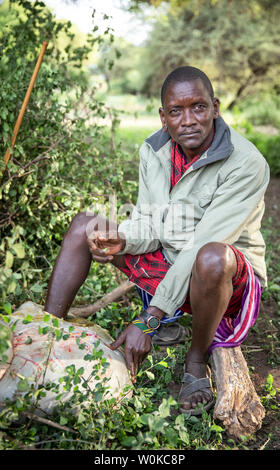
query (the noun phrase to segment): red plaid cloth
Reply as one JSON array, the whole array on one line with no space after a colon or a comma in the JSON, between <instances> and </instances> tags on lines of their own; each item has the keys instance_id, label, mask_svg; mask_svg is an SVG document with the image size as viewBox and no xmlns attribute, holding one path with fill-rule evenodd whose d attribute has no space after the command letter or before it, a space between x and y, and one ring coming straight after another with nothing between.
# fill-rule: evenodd
<instances>
[{"instance_id":1,"label":"red plaid cloth","mask_svg":"<svg viewBox=\"0 0 280 470\"><path fill-rule=\"evenodd\" d=\"M127 265L127 268L120 268L129 278L129 280L145 291L154 296L157 287L167 272L171 265L166 261L160 249L156 251L142 255L125 255L125 261ZM226 317L233 317L239 313L243 293L246 286L248 274L247 269L247 265L243 254L231 245L229 245L235 254L237 263L237 270L232 282L233 282L233 293L227 309L224 315ZM183 312L192 313L191 310L189 292L183 305L179 307Z\"/></svg>"},{"instance_id":2,"label":"red plaid cloth","mask_svg":"<svg viewBox=\"0 0 280 470\"><path fill-rule=\"evenodd\" d=\"M188 163L185 155L181 149L181 148L173 139L172 142L172 149L171 172L171 183L170 192L172 189L177 183L182 176L192 164L200 158L200 155L195 156L192 160L192 161Z\"/></svg>"},{"instance_id":3,"label":"red plaid cloth","mask_svg":"<svg viewBox=\"0 0 280 470\"><path fill-rule=\"evenodd\" d=\"M160 249L153 252L140 255L134 255L126 254L124 258L127 268L120 268L129 278L131 282L135 283L139 287L154 296L157 287L167 272L171 265L166 260ZM247 266L243 254L230 245L235 254L237 263L237 271L233 281L233 295L224 316L233 316L237 314L240 308L242 296L247 282ZM174 140L172 142L171 177L171 181L170 192L185 172L192 164L200 158L198 154L189 164L179 145ZM184 303L180 308L182 311L191 313L189 293Z\"/></svg>"}]
</instances>

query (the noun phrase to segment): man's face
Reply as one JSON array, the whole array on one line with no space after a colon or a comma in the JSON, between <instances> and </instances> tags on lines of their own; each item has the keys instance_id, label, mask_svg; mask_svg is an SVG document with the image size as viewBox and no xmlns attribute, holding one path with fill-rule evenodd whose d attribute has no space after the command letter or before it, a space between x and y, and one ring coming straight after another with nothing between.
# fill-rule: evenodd
<instances>
[{"instance_id":1,"label":"man's face","mask_svg":"<svg viewBox=\"0 0 280 470\"><path fill-rule=\"evenodd\" d=\"M159 111L162 123L168 130L172 138L179 144L187 155L200 153L207 144L211 142L213 125L213 120L217 118L219 114L219 102L216 98L212 99L209 92L200 79L191 81L171 83L166 91L163 106Z\"/></svg>"}]
</instances>

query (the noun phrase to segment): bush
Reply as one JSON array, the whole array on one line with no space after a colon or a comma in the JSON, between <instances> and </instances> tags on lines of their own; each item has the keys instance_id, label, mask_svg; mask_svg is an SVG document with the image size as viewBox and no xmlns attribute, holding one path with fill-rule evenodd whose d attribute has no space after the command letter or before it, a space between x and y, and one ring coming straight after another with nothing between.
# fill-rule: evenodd
<instances>
[{"instance_id":1,"label":"bush","mask_svg":"<svg viewBox=\"0 0 280 470\"><path fill-rule=\"evenodd\" d=\"M271 135L256 131L253 126L252 123L245 119L243 115L236 111L234 117L234 121L239 124L233 124L233 126L236 130L242 134L255 145L265 158L270 166L270 171L272 176L280 176L280 162L279 158L280 146L280 135Z\"/></svg>"},{"instance_id":2,"label":"bush","mask_svg":"<svg viewBox=\"0 0 280 470\"><path fill-rule=\"evenodd\" d=\"M268 125L273 126L276 128L280 128L280 119L279 112L280 100L280 96L275 93L271 90L270 94L264 94L252 97L245 100L239 104L239 108L246 120L248 120L252 125L257 126L264 126Z\"/></svg>"},{"instance_id":3,"label":"bush","mask_svg":"<svg viewBox=\"0 0 280 470\"><path fill-rule=\"evenodd\" d=\"M102 123L109 113L103 102L96 98L96 88L89 86L89 76L82 67L88 56L104 39L96 33L89 34L83 47L77 46L70 22L57 22L43 2L16 1L10 0L13 23L7 24L0 38L0 77L2 85L0 91L1 108L0 113L0 154L4 155L12 134L14 125L28 86L43 40L48 40L49 44L7 168L0 184L1 209L0 218L1 241L0 248L0 312L6 302L18 304L27 299L42 302L48 278L63 236L75 214L95 206L107 208L110 194L118 194L118 205L134 198L135 184L127 182L127 174L120 161L131 158L114 143L113 136ZM110 110L113 129L118 117ZM63 35L63 48L59 45Z\"/></svg>"},{"instance_id":4,"label":"bush","mask_svg":"<svg viewBox=\"0 0 280 470\"><path fill-rule=\"evenodd\" d=\"M271 175L274 176L280 176L280 161L279 157L280 153L280 135L274 136L270 136L260 133L254 132L246 135L246 136L259 150L263 154L267 161L270 167Z\"/></svg>"}]
</instances>

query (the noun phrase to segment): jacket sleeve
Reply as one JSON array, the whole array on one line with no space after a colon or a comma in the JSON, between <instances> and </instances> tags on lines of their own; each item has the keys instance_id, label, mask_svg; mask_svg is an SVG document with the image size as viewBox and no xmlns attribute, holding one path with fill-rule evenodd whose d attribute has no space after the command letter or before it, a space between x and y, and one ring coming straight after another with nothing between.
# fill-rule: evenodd
<instances>
[{"instance_id":1,"label":"jacket sleeve","mask_svg":"<svg viewBox=\"0 0 280 470\"><path fill-rule=\"evenodd\" d=\"M154 251L160 246L160 242L156 233L153 229L152 216L152 208L150 205L150 201L149 192L146 179L147 169L147 165L142 152L143 146L140 149L139 180L138 198L130 219L125 220L119 224L118 231L120 235L126 239L126 247L118 254L123 254L127 253L132 254L141 254Z\"/></svg>"},{"instance_id":2,"label":"jacket sleeve","mask_svg":"<svg viewBox=\"0 0 280 470\"><path fill-rule=\"evenodd\" d=\"M171 316L184 303L188 290L192 267L195 261L197 253L202 246L209 242L223 242L231 244L237 241L241 233L246 227L246 223L253 214L263 197L269 181L269 168L264 158L257 154L246 163L241 163L226 175L223 175L223 182L216 191L210 204L206 210L202 218L197 224L194 230L193 243L191 247L181 250L174 263L158 286L150 304L159 308Z\"/></svg>"}]
</instances>

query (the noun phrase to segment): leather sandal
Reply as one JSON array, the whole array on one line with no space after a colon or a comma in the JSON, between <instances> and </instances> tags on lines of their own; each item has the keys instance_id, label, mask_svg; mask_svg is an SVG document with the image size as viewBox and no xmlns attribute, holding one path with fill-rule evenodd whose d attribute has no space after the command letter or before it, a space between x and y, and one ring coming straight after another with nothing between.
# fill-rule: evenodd
<instances>
[{"instance_id":1,"label":"leather sandal","mask_svg":"<svg viewBox=\"0 0 280 470\"><path fill-rule=\"evenodd\" d=\"M187 409L180 407L180 412L185 414L196 415L196 416L201 415L204 410L207 411L214 405L215 399L212 390L212 385L210 377L198 378L189 373L185 372L183 376L181 389L179 393L178 400L179 404L183 404L186 399L195 392L200 391L206 393L209 397L209 401L205 404L200 404L194 409Z\"/></svg>"},{"instance_id":2,"label":"leather sandal","mask_svg":"<svg viewBox=\"0 0 280 470\"><path fill-rule=\"evenodd\" d=\"M177 321L172 323L168 324L162 326L158 334L155 334L152 339L152 343L161 346L169 346L175 344L184 343L187 336L189 332L180 324Z\"/></svg>"}]
</instances>

